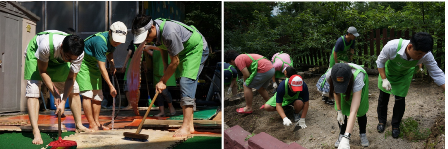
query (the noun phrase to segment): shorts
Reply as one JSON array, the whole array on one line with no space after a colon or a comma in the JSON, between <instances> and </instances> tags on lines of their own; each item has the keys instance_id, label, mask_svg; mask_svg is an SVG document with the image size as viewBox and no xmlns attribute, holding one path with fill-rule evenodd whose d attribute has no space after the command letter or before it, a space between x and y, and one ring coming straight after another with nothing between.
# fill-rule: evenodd
<instances>
[{"instance_id":1,"label":"shorts","mask_svg":"<svg viewBox=\"0 0 448 149\"><path fill-rule=\"evenodd\" d=\"M81 95L88 98L94 99L96 101L102 101L103 97L104 97L102 91L103 90L85 90L87 91L83 91L79 94Z\"/></svg>"},{"instance_id":2,"label":"shorts","mask_svg":"<svg viewBox=\"0 0 448 149\"><path fill-rule=\"evenodd\" d=\"M273 68L270 69L270 70L264 73L257 73L250 84L248 85L247 86L245 82L244 85L250 88L254 88L258 90L259 89L262 87L266 90L272 80L272 76L273 77L275 73L275 69Z\"/></svg>"},{"instance_id":3,"label":"shorts","mask_svg":"<svg viewBox=\"0 0 448 149\"><path fill-rule=\"evenodd\" d=\"M42 81L38 80L26 80L26 95L24 96L31 98L39 98L40 96L40 89ZM62 98L64 90L65 82L53 82L54 85L58 91L61 95L61 99ZM74 82L72 93L79 93L79 86L77 82L75 80L75 84Z\"/></svg>"}]
</instances>

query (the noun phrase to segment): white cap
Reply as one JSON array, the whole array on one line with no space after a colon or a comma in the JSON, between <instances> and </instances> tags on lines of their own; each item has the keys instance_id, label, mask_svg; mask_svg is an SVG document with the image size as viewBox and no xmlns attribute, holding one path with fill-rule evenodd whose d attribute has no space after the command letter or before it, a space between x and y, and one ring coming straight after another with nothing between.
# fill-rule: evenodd
<instances>
[{"instance_id":1,"label":"white cap","mask_svg":"<svg viewBox=\"0 0 448 149\"><path fill-rule=\"evenodd\" d=\"M359 35L356 28L352 26L348 28L347 32L352 34L356 37L360 36Z\"/></svg>"},{"instance_id":2,"label":"white cap","mask_svg":"<svg viewBox=\"0 0 448 149\"><path fill-rule=\"evenodd\" d=\"M142 27L138 29L136 34L134 34L134 44L141 44L147 37L148 31L151 27L153 22L153 20L151 19L148 24L143 27Z\"/></svg>"},{"instance_id":3,"label":"white cap","mask_svg":"<svg viewBox=\"0 0 448 149\"><path fill-rule=\"evenodd\" d=\"M112 37L115 42L124 43L126 42L127 27L126 26L123 22L117 21L118 22L114 22L110 27L110 29L112 33Z\"/></svg>"}]
</instances>

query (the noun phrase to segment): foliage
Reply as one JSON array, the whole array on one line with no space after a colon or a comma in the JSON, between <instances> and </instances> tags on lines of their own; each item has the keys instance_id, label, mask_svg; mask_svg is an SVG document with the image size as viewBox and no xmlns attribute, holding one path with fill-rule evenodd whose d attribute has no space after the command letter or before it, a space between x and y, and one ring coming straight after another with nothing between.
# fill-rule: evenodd
<instances>
[{"instance_id":1,"label":"foliage","mask_svg":"<svg viewBox=\"0 0 448 149\"><path fill-rule=\"evenodd\" d=\"M427 139L431 132L428 127L426 130L420 131L419 125L418 122L411 117L410 117L406 119L402 121L402 122L400 125L401 132L400 133L400 137L402 136L410 141L424 140Z\"/></svg>"},{"instance_id":2,"label":"foliage","mask_svg":"<svg viewBox=\"0 0 448 149\"><path fill-rule=\"evenodd\" d=\"M442 67L444 67L445 38L444 34L445 30L444 26L445 22L444 2L278 2L274 3L252 2L240 2L236 3L226 2L224 12L225 16L224 41L224 48L239 50L243 53L257 53L263 55L268 58L276 53L282 51L291 55L295 62L294 65L298 66L298 60L309 56L312 52L325 53L329 56L334 45L338 37L345 34L348 26L355 26L361 36L356 38L354 62L360 60L362 64L367 64L373 67L377 67L375 62L377 55L361 54L364 46L369 48L370 41L363 35L370 35L371 30L382 29L384 28L398 30L409 30L415 32L428 32L432 34L435 41L433 53L436 59L442 62ZM328 61L328 56L311 58L318 62ZM270 13L274 8L279 11L276 16Z\"/></svg>"}]
</instances>

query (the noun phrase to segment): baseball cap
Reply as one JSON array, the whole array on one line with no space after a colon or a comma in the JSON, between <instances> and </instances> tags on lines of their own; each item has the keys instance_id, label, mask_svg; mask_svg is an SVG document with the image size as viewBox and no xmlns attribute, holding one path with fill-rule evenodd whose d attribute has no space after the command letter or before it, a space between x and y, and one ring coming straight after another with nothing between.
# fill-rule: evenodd
<instances>
[{"instance_id":1,"label":"baseball cap","mask_svg":"<svg viewBox=\"0 0 448 149\"><path fill-rule=\"evenodd\" d=\"M124 43L126 42L127 27L126 26L123 22L119 21L115 22L110 26L110 29L112 33L112 37L115 42Z\"/></svg>"},{"instance_id":2,"label":"baseball cap","mask_svg":"<svg viewBox=\"0 0 448 149\"><path fill-rule=\"evenodd\" d=\"M346 91L352 75L351 68L348 64L342 63L337 63L332 67L331 74L332 81L334 88L335 93L345 93Z\"/></svg>"},{"instance_id":3,"label":"baseball cap","mask_svg":"<svg viewBox=\"0 0 448 149\"><path fill-rule=\"evenodd\" d=\"M292 75L289 79L288 83L291 87L294 92L301 91L303 90L303 81L301 76L299 75Z\"/></svg>"},{"instance_id":4,"label":"baseball cap","mask_svg":"<svg viewBox=\"0 0 448 149\"><path fill-rule=\"evenodd\" d=\"M352 34L356 37L360 36L359 35L356 28L352 26L348 28L347 32Z\"/></svg>"},{"instance_id":5,"label":"baseball cap","mask_svg":"<svg viewBox=\"0 0 448 149\"><path fill-rule=\"evenodd\" d=\"M151 27L153 24L153 20L151 19L148 24L143 27L142 27L138 29L136 34L134 34L134 44L141 44L147 37L148 31Z\"/></svg>"}]
</instances>

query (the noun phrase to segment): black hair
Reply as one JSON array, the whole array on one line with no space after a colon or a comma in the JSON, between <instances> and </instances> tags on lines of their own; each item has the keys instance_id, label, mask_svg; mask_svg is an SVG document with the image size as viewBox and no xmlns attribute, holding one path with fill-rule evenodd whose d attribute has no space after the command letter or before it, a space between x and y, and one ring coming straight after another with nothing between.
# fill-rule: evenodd
<instances>
[{"instance_id":1,"label":"black hair","mask_svg":"<svg viewBox=\"0 0 448 149\"><path fill-rule=\"evenodd\" d=\"M138 29L143 27L147 25L151 20L151 16L147 16L144 14L140 14L138 15L133 19L131 32L134 34L137 34L138 33ZM151 30L148 30L148 33L151 33ZM155 25L155 24L154 20L152 24Z\"/></svg>"},{"instance_id":2,"label":"black hair","mask_svg":"<svg viewBox=\"0 0 448 149\"><path fill-rule=\"evenodd\" d=\"M76 35L70 35L65 37L62 43L62 48L64 53L67 53L78 56L82 54L84 50L84 39Z\"/></svg>"},{"instance_id":3,"label":"black hair","mask_svg":"<svg viewBox=\"0 0 448 149\"><path fill-rule=\"evenodd\" d=\"M286 77L288 78L292 76L293 75L297 74L297 72L295 68L291 66L288 67L284 70L287 72Z\"/></svg>"},{"instance_id":4,"label":"black hair","mask_svg":"<svg viewBox=\"0 0 448 149\"><path fill-rule=\"evenodd\" d=\"M226 50L224 54L224 59L226 63L228 63L232 60L235 60L236 58L239 54L237 51L233 50Z\"/></svg>"},{"instance_id":5,"label":"black hair","mask_svg":"<svg viewBox=\"0 0 448 149\"><path fill-rule=\"evenodd\" d=\"M413 46L414 50L418 51L427 52L432 51L434 42L433 43L433 39L431 35L425 32L419 32L415 34L411 37L410 44L414 45Z\"/></svg>"},{"instance_id":6,"label":"black hair","mask_svg":"<svg viewBox=\"0 0 448 149\"><path fill-rule=\"evenodd\" d=\"M346 95L345 98L346 101L349 101L352 96L351 95L351 94L353 90L354 84L354 80L353 78L354 76L351 72L351 75L349 83L347 87L347 89L345 93L344 94ZM331 75L328 81L327 79L328 84L329 82L330 89L329 94L329 98L334 99L334 87ZM334 66L333 68L335 68Z\"/></svg>"}]
</instances>

